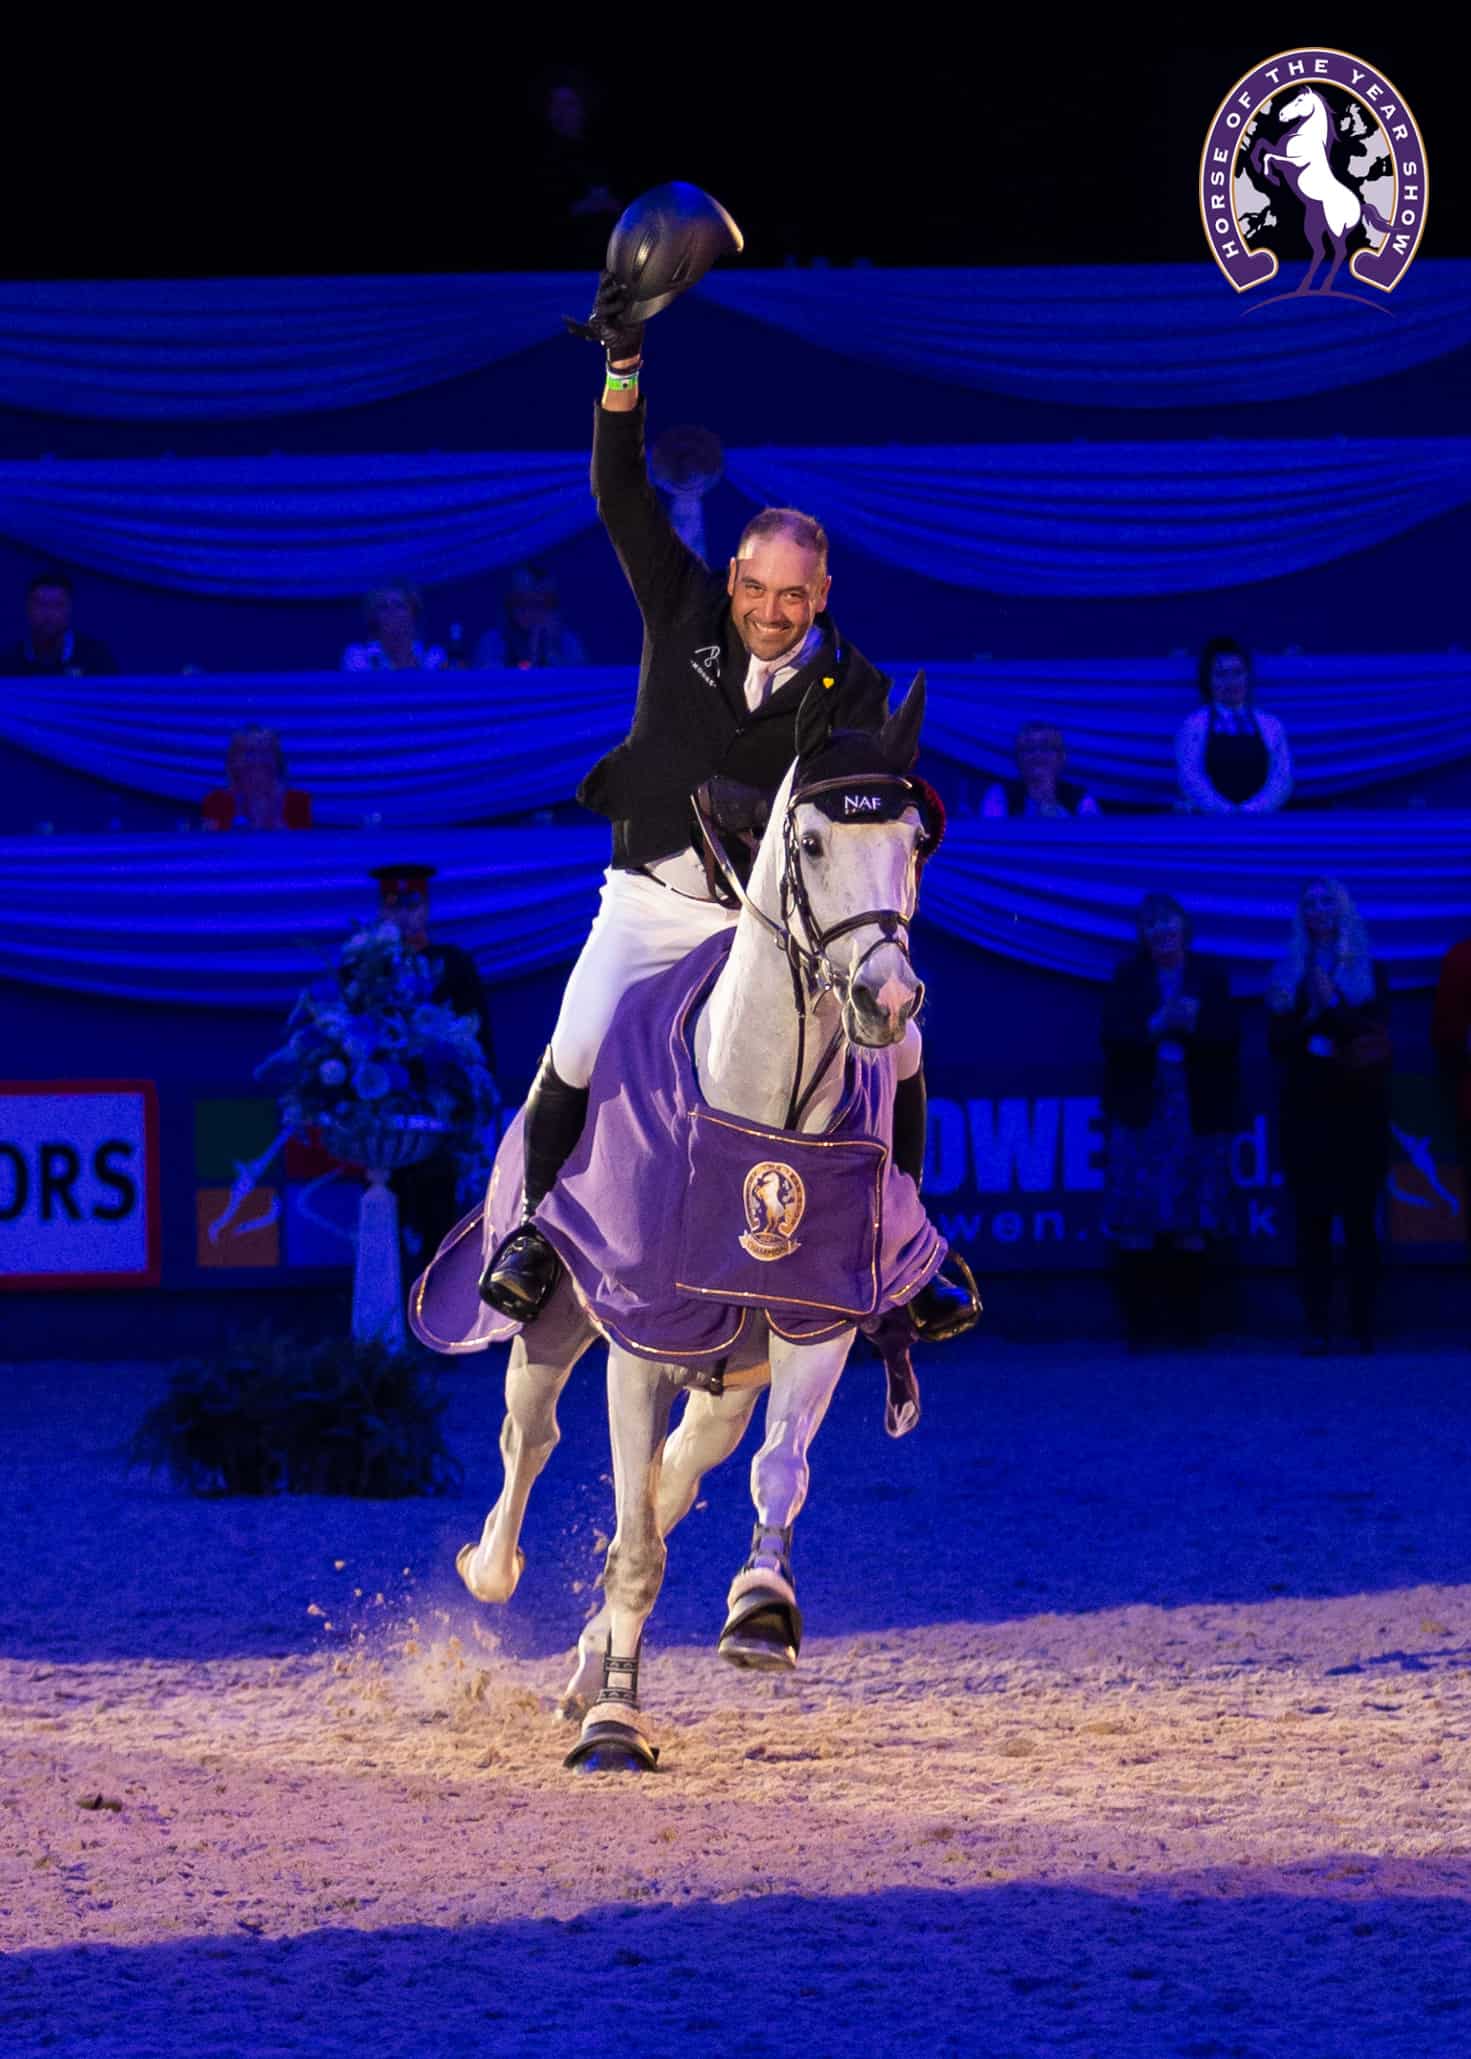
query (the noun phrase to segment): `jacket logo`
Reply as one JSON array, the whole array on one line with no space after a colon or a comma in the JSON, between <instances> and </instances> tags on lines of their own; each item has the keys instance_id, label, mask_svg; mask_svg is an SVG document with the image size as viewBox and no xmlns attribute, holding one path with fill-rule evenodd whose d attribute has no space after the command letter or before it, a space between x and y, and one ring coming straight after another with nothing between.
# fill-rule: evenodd
<instances>
[{"instance_id":1,"label":"jacket logo","mask_svg":"<svg viewBox=\"0 0 1471 2059\"><path fill-rule=\"evenodd\" d=\"M796 1171L785 1163L764 1161L752 1166L743 1184L743 1205L747 1228L738 1241L746 1252L760 1261L773 1261L790 1255L800 1248L793 1234L802 1220L806 1204L804 1184Z\"/></svg>"},{"instance_id":2,"label":"jacket logo","mask_svg":"<svg viewBox=\"0 0 1471 2059\"><path fill-rule=\"evenodd\" d=\"M844 814L876 812L883 807L883 797L878 795L850 794L845 793L843 797Z\"/></svg>"},{"instance_id":3,"label":"jacket logo","mask_svg":"<svg viewBox=\"0 0 1471 2059\"><path fill-rule=\"evenodd\" d=\"M710 684L717 684L722 664L722 647L718 643L696 648L691 662L693 667Z\"/></svg>"}]
</instances>

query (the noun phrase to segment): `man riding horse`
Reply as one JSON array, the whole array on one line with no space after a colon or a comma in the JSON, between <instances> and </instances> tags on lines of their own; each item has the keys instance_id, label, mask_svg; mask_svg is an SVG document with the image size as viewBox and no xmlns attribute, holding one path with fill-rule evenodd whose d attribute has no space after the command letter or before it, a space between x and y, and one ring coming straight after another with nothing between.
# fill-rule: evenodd
<instances>
[{"instance_id":1,"label":"man riding horse","mask_svg":"<svg viewBox=\"0 0 1471 2059\"><path fill-rule=\"evenodd\" d=\"M613 822L613 851L595 921L567 984L556 1026L524 1109L525 1178L522 1219L493 1253L480 1280L481 1297L502 1315L528 1322L543 1309L562 1266L535 1215L582 1133L594 1061L620 998L636 983L679 962L693 948L736 923L738 909L709 859L697 851L690 796L703 789L728 832L753 829L796 754L796 715L808 693L824 697L832 729L876 732L885 719L890 681L841 636L829 613L828 537L816 520L793 509L766 509L748 524L723 579L682 541L646 472L645 411L639 390L644 321L689 281L690 271L665 294L668 247L646 233L625 264L603 273L589 320L578 329L606 350L606 382L594 423L592 483L598 509L641 611L645 636L636 705L630 733L584 779L577 798ZM919 1183L925 1150L926 1113L919 1033L911 1024L900 1059L891 1141L895 1163ZM938 1342L972 1326L977 1312L972 1292L937 1276L908 1306L917 1334ZM698 271L740 239L722 209L700 194L706 210L691 232L705 240Z\"/></svg>"}]
</instances>

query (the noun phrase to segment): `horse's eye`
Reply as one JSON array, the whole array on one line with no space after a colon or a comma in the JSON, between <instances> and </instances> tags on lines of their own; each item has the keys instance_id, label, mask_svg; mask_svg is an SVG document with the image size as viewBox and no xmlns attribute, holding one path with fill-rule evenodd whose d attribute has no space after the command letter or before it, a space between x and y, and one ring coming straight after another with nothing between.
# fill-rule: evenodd
<instances>
[{"instance_id":1,"label":"horse's eye","mask_svg":"<svg viewBox=\"0 0 1471 2059\"><path fill-rule=\"evenodd\" d=\"M815 832L809 831L804 833L801 838L801 846L803 853L807 856L815 858L820 857L823 852L823 844L820 835Z\"/></svg>"}]
</instances>

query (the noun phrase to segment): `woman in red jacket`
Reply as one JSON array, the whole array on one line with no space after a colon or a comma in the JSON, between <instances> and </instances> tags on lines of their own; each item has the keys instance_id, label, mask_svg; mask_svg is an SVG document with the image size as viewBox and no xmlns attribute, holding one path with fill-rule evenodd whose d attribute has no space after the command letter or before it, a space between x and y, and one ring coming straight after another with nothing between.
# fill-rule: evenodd
<instances>
[{"instance_id":1,"label":"woman in red jacket","mask_svg":"<svg viewBox=\"0 0 1471 2059\"><path fill-rule=\"evenodd\" d=\"M210 830L307 828L311 824L310 796L286 786L286 762L278 737L269 729L256 727L239 730L231 739L226 758L228 786L206 794L202 807L203 826Z\"/></svg>"}]
</instances>

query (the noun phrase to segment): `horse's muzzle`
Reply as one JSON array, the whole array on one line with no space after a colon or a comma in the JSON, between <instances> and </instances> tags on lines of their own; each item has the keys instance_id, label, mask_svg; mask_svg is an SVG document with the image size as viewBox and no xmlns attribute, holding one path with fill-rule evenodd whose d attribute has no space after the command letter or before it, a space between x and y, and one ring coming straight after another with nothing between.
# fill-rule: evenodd
<instances>
[{"instance_id":1,"label":"horse's muzzle","mask_svg":"<svg viewBox=\"0 0 1471 2059\"><path fill-rule=\"evenodd\" d=\"M850 988L844 1004L844 1029L850 1043L871 1048L884 1048L900 1042L923 997L923 984L911 978L902 979L892 974L879 985L857 982Z\"/></svg>"}]
</instances>

